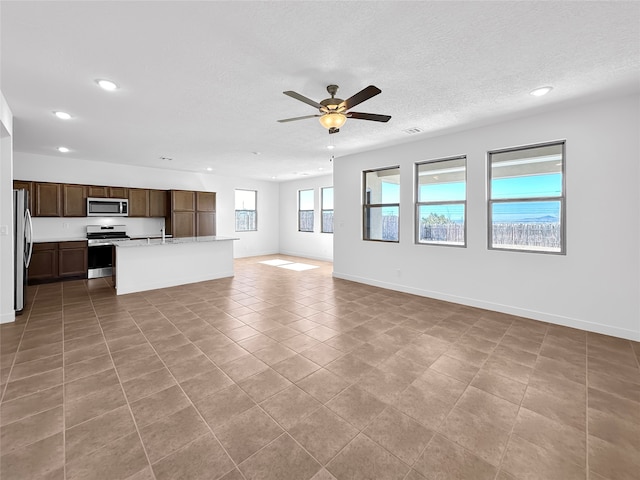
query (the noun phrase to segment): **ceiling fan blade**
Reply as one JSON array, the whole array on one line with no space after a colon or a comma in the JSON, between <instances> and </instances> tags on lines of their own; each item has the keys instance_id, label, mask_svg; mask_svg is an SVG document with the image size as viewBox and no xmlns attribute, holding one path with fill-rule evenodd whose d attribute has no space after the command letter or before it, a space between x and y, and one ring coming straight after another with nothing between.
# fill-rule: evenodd
<instances>
[{"instance_id":1,"label":"ceiling fan blade","mask_svg":"<svg viewBox=\"0 0 640 480\"><path fill-rule=\"evenodd\" d=\"M286 95L303 102L314 107L319 108L323 108L323 105L302 95L297 93L293 91L284 91L283 93Z\"/></svg>"},{"instance_id":2,"label":"ceiling fan blade","mask_svg":"<svg viewBox=\"0 0 640 480\"><path fill-rule=\"evenodd\" d=\"M344 106L347 110L381 93L380 89L372 85L370 85L346 100L339 105L340 107Z\"/></svg>"},{"instance_id":3,"label":"ceiling fan blade","mask_svg":"<svg viewBox=\"0 0 640 480\"><path fill-rule=\"evenodd\" d=\"M346 117L350 118L375 121L382 122L388 122L391 118L391 116L387 115L372 114L368 113L354 112L348 112Z\"/></svg>"},{"instance_id":4,"label":"ceiling fan blade","mask_svg":"<svg viewBox=\"0 0 640 480\"><path fill-rule=\"evenodd\" d=\"M278 122L282 123L300 120L317 117L319 117L322 115L308 115L306 116L296 117L278 120Z\"/></svg>"}]
</instances>

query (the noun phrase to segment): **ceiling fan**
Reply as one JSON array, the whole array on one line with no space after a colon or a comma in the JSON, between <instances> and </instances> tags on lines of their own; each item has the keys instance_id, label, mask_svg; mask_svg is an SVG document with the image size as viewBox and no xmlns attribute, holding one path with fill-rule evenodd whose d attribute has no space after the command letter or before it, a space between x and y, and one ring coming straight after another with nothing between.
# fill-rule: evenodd
<instances>
[{"instance_id":1,"label":"ceiling fan","mask_svg":"<svg viewBox=\"0 0 640 480\"><path fill-rule=\"evenodd\" d=\"M341 126L343 126L347 118L384 122L388 122L392 116L348 111L353 107L381 93L380 89L372 85L370 85L346 100L334 97L339 87L336 85L328 85L327 90L331 97L317 102L293 91L285 91L284 94L319 109L320 114L277 120L282 123L310 118L318 118L323 127L329 129L329 134L338 133Z\"/></svg>"}]
</instances>

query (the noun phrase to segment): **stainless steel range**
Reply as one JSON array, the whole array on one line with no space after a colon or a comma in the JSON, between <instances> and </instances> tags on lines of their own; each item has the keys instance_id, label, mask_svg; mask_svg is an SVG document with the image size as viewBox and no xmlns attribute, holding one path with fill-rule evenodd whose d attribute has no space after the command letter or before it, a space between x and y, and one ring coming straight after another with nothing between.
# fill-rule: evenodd
<instances>
[{"instance_id":1,"label":"stainless steel range","mask_svg":"<svg viewBox=\"0 0 640 480\"><path fill-rule=\"evenodd\" d=\"M118 242L127 241L131 238L126 233L126 225L87 225L88 254L88 278L96 278L110 276L113 274L114 255L114 244Z\"/></svg>"}]
</instances>

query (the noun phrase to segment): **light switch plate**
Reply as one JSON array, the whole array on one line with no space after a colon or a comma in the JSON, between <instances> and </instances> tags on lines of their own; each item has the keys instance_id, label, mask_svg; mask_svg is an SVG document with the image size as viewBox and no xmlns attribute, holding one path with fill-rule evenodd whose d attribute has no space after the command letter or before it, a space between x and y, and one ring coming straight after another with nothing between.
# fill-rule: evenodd
<instances>
[{"instance_id":1,"label":"light switch plate","mask_svg":"<svg viewBox=\"0 0 640 480\"><path fill-rule=\"evenodd\" d=\"M4 225L0 226L0 235L3 236L8 236L9 232L9 228L8 225Z\"/></svg>"}]
</instances>

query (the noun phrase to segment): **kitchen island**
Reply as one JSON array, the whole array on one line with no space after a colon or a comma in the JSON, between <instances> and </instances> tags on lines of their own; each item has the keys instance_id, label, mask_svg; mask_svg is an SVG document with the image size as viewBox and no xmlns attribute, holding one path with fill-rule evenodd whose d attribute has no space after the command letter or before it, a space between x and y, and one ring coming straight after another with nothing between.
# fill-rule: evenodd
<instances>
[{"instance_id":1,"label":"kitchen island","mask_svg":"<svg viewBox=\"0 0 640 480\"><path fill-rule=\"evenodd\" d=\"M116 244L115 270L116 274L115 283L117 295L169 287L233 276L234 272L233 261L233 241L239 238L215 236L134 240Z\"/></svg>"}]
</instances>

